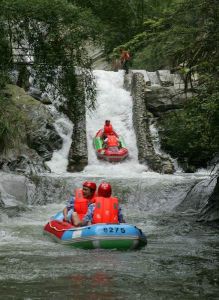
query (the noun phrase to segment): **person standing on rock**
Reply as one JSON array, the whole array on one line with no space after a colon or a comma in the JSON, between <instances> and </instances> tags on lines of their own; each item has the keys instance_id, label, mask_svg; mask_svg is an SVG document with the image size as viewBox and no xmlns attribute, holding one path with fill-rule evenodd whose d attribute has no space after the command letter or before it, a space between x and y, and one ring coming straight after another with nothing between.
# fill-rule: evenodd
<instances>
[{"instance_id":1,"label":"person standing on rock","mask_svg":"<svg viewBox=\"0 0 219 300\"><path fill-rule=\"evenodd\" d=\"M120 50L120 58L121 68L125 70L125 74L128 74L129 70L129 67L130 57L131 59L129 51L127 51L122 48Z\"/></svg>"}]
</instances>

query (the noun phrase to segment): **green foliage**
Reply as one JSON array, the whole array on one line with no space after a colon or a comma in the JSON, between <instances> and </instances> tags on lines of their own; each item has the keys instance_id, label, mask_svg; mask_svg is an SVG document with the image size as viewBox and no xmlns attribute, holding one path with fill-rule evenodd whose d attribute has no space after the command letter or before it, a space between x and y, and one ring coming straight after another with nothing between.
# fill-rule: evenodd
<instances>
[{"instance_id":1,"label":"green foliage","mask_svg":"<svg viewBox=\"0 0 219 300\"><path fill-rule=\"evenodd\" d=\"M205 75L200 78L202 83L197 90L197 96L188 100L184 109L177 113L170 115L162 121L162 124L165 129L162 133L162 144L165 149L170 152L173 157L177 157L181 163L186 160L188 164L194 166L195 168L203 166L206 167L207 163L219 152L219 87L218 80L219 76L215 77Z\"/></svg>"},{"instance_id":2,"label":"green foliage","mask_svg":"<svg viewBox=\"0 0 219 300\"><path fill-rule=\"evenodd\" d=\"M23 114L20 112L9 98L5 97L1 94L0 97L0 105L1 109L0 116L0 153L6 152L8 149L13 148L16 144L16 148L19 148L18 147L22 141L23 133L25 130L25 120Z\"/></svg>"},{"instance_id":3,"label":"green foliage","mask_svg":"<svg viewBox=\"0 0 219 300\"><path fill-rule=\"evenodd\" d=\"M148 7L155 8L150 10L150 14L145 13L145 20L143 24L143 30L126 43L123 43L124 48L129 49L133 54L133 68L138 67L140 63L139 54L142 58L142 68L156 70L159 65L160 68L167 66L174 68L181 66L191 68L195 66L199 67L203 61L211 61L218 60L219 12L218 0L185 0L183 1L147 1ZM189 73L189 78L192 72ZM118 48L114 52L118 50Z\"/></svg>"},{"instance_id":4,"label":"green foliage","mask_svg":"<svg viewBox=\"0 0 219 300\"><path fill-rule=\"evenodd\" d=\"M94 15L98 18L101 23L102 27L101 31L104 45L105 45L105 53L108 55L113 49L120 44L128 41L139 32L141 32L143 23L145 10L147 1L141 0L112 0L108 1L104 0L68 0L71 2L84 8L85 7L90 9Z\"/></svg>"},{"instance_id":5,"label":"green foliage","mask_svg":"<svg viewBox=\"0 0 219 300\"><path fill-rule=\"evenodd\" d=\"M88 107L93 107L95 100L95 86L91 69L91 63L87 51L86 44L91 41L95 42L99 35L99 26L97 21L88 10L79 8L65 0L0 0L0 92L8 80L9 75L11 70L19 70L19 76L17 84L20 86L25 87L28 80L30 68L34 72L35 82L44 91L46 86L50 85L55 88L56 95L60 95L66 99L71 110L69 114L74 122L74 117L78 115L78 107L80 107L82 98L77 96L78 92L77 85L83 81L82 89L85 89ZM1 97L0 106L1 110L0 119L0 142L2 151L16 143L20 138L22 120L22 116L11 102L3 97ZM80 79L78 79L78 73L80 73Z\"/></svg>"},{"instance_id":6,"label":"green foliage","mask_svg":"<svg viewBox=\"0 0 219 300\"><path fill-rule=\"evenodd\" d=\"M162 141L163 147L173 155L183 161L187 160L189 164L195 167L205 166L210 159L219 151L219 130L218 105L219 101L218 96L219 87L218 82L219 77L218 73L219 69L219 53L218 49L219 41L219 6L217 0L194 0L172 1L147 1L147 5L152 8L143 23L144 29L122 46L132 52L132 67L152 71L159 69L168 68L178 72L182 75L185 83L185 90L191 88L196 96L188 101L185 107L180 113L174 114L163 121L164 129ZM198 86L193 86L192 77L198 74ZM112 56L116 56L118 52L119 47L114 49Z\"/></svg>"},{"instance_id":7,"label":"green foliage","mask_svg":"<svg viewBox=\"0 0 219 300\"><path fill-rule=\"evenodd\" d=\"M0 42L0 52L5 50L9 57L4 61L0 57L1 67L3 71L8 68L14 69L23 69L30 66L35 72L35 78L39 83L42 90L49 84L52 84L60 94L67 98L68 101L76 101L77 97L72 97L76 90L78 69L75 68L80 66L80 72L84 77L84 83L88 100L93 102L95 94L94 85L91 70L91 62L88 56L85 42L96 39L98 35L98 24L89 11L77 7L71 4L66 0L32 0L28 1L22 0L2 0L0 3L0 23L3 30L2 39ZM8 48L7 52L4 48ZM5 64L7 68L3 68Z\"/></svg>"}]
</instances>

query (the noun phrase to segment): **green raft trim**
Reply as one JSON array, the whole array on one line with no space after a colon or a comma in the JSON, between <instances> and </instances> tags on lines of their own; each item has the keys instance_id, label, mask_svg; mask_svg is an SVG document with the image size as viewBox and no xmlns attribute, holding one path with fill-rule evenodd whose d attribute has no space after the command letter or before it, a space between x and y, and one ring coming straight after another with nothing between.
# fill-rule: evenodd
<instances>
[{"instance_id":1,"label":"green raft trim","mask_svg":"<svg viewBox=\"0 0 219 300\"><path fill-rule=\"evenodd\" d=\"M134 240L125 239L123 240L103 240L83 241L77 242L61 243L70 246L74 248L78 248L87 250L92 249L108 249L126 250L137 249L143 247L143 246L144 245L140 246L140 241Z\"/></svg>"},{"instance_id":2,"label":"green raft trim","mask_svg":"<svg viewBox=\"0 0 219 300\"><path fill-rule=\"evenodd\" d=\"M94 147L97 151L98 150L103 148L103 140L99 137L95 137L93 141L94 145Z\"/></svg>"},{"instance_id":3,"label":"green raft trim","mask_svg":"<svg viewBox=\"0 0 219 300\"><path fill-rule=\"evenodd\" d=\"M111 249L124 250L128 250L139 249L147 245L147 240L141 238L129 237L97 237L91 236L89 237L77 238L69 240L62 240L51 233L47 232L43 232L52 238L52 239L61 244L69 246L73 248L85 249L86 250L99 248L100 249Z\"/></svg>"},{"instance_id":4,"label":"green raft trim","mask_svg":"<svg viewBox=\"0 0 219 300\"><path fill-rule=\"evenodd\" d=\"M122 136L119 136L119 138L120 144L122 148L126 148L126 145Z\"/></svg>"}]
</instances>

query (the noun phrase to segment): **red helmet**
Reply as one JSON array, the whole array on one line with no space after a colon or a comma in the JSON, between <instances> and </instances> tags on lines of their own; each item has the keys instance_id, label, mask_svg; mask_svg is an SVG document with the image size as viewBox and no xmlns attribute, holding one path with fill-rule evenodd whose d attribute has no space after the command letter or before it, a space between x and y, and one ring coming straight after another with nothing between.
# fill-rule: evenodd
<instances>
[{"instance_id":1,"label":"red helmet","mask_svg":"<svg viewBox=\"0 0 219 300\"><path fill-rule=\"evenodd\" d=\"M96 183L90 181L86 181L83 183L83 187L87 187L94 191L96 190Z\"/></svg>"},{"instance_id":2,"label":"red helmet","mask_svg":"<svg viewBox=\"0 0 219 300\"><path fill-rule=\"evenodd\" d=\"M101 197L110 197L112 192L111 185L108 183L104 182L100 184L98 188L98 196Z\"/></svg>"}]
</instances>

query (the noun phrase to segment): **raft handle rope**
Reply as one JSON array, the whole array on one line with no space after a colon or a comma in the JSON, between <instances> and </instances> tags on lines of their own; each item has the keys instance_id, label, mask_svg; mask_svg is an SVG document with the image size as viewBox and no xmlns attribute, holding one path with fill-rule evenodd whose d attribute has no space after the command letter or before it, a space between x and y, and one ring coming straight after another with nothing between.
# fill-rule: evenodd
<instances>
[{"instance_id":1,"label":"raft handle rope","mask_svg":"<svg viewBox=\"0 0 219 300\"><path fill-rule=\"evenodd\" d=\"M62 232L60 231L73 230L77 230L77 228L72 227L74 228L65 228L59 229L56 227L51 225L51 222L49 222L49 224L50 228L51 228L57 231Z\"/></svg>"}]
</instances>

